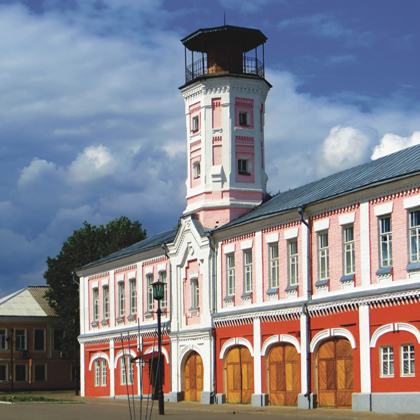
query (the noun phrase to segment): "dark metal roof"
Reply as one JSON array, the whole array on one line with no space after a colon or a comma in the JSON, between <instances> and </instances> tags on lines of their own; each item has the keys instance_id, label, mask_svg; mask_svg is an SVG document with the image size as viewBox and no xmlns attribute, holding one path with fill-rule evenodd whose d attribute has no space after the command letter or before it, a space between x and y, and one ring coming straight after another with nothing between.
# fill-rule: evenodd
<instances>
[{"instance_id":1,"label":"dark metal roof","mask_svg":"<svg viewBox=\"0 0 420 420\"><path fill-rule=\"evenodd\" d=\"M347 194L418 174L420 174L420 144L343 171L291 190L279 194L248 213L235 219L216 230L221 230L240 225L256 220L265 218L310 205L338 197Z\"/></svg>"},{"instance_id":2,"label":"dark metal roof","mask_svg":"<svg viewBox=\"0 0 420 420\"><path fill-rule=\"evenodd\" d=\"M113 261L141 252L154 248L173 241L177 232L177 228L172 230L162 232L156 235L136 243L130 246L91 263L77 269L76 271L84 270L90 268L101 265L105 263Z\"/></svg>"},{"instance_id":3,"label":"dark metal roof","mask_svg":"<svg viewBox=\"0 0 420 420\"><path fill-rule=\"evenodd\" d=\"M226 25L224 26L202 29L198 30L185 38L181 40L185 47L192 51L201 52L207 52L210 46L214 46L216 44L223 44L229 42L240 45L242 52L247 52L266 42L267 38L260 30Z\"/></svg>"}]
</instances>

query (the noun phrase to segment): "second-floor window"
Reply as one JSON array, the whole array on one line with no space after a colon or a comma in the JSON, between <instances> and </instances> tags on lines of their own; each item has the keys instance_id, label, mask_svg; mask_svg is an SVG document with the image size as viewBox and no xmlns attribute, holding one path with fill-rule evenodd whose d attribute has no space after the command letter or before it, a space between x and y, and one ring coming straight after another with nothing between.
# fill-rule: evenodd
<instances>
[{"instance_id":1,"label":"second-floor window","mask_svg":"<svg viewBox=\"0 0 420 420\"><path fill-rule=\"evenodd\" d=\"M195 279L191 279L191 309L198 309L199 307L199 287L198 278L193 278Z\"/></svg>"},{"instance_id":2,"label":"second-floor window","mask_svg":"<svg viewBox=\"0 0 420 420\"><path fill-rule=\"evenodd\" d=\"M343 235L344 271L344 275L354 274L355 270L355 260L354 237L354 229L353 224L349 226L344 227L343 231Z\"/></svg>"},{"instance_id":3,"label":"second-floor window","mask_svg":"<svg viewBox=\"0 0 420 420\"><path fill-rule=\"evenodd\" d=\"M197 115L193 117L192 116L191 123L191 131L193 132L197 132L199 129L199 116Z\"/></svg>"},{"instance_id":4,"label":"second-floor window","mask_svg":"<svg viewBox=\"0 0 420 420\"><path fill-rule=\"evenodd\" d=\"M119 282L118 285L118 297L119 313L119 317L124 317L125 315L125 286L124 282Z\"/></svg>"},{"instance_id":5,"label":"second-floor window","mask_svg":"<svg viewBox=\"0 0 420 420\"><path fill-rule=\"evenodd\" d=\"M420 262L420 210L416 210L409 213L409 231L410 253L410 262L412 263L416 262Z\"/></svg>"},{"instance_id":6,"label":"second-floor window","mask_svg":"<svg viewBox=\"0 0 420 420\"><path fill-rule=\"evenodd\" d=\"M154 275L150 274L146 276L147 288L147 310L148 312L152 312L154 309L153 289L153 285L152 287L153 281L153 276Z\"/></svg>"},{"instance_id":7,"label":"second-floor window","mask_svg":"<svg viewBox=\"0 0 420 420\"><path fill-rule=\"evenodd\" d=\"M244 293L248 293L252 292L252 250L247 250L243 252L244 273Z\"/></svg>"},{"instance_id":8,"label":"second-floor window","mask_svg":"<svg viewBox=\"0 0 420 420\"><path fill-rule=\"evenodd\" d=\"M297 240L290 240L288 243L288 258L289 262L288 267L289 281L289 285L296 285L298 282L298 253Z\"/></svg>"},{"instance_id":9,"label":"second-floor window","mask_svg":"<svg viewBox=\"0 0 420 420\"><path fill-rule=\"evenodd\" d=\"M160 303L161 309L163 309L167 308L167 276L166 271L160 271L159 274L159 281L165 283L164 290L164 294L163 298Z\"/></svg>"},{"instance_id":10,"label":"second-floor window","mask_svg":"<svg viewBox=\"0 0 420 420\"><path fill-rule=\"evenodd\" d=\"M328 236L328 232L322 232L318 234L318 260L319 280L325 280L329 278L329 249Z\"/></svg>"},{"instance_id":11,"label":"second-floor window","mask_svg":"<svg viewBox=\"0 0 420 420\"><path fill-rule=\"evenodd\" d=\"M34 332L34 350L38 350L41 351L45 350L45 330L43 329L35 329Z\"/></svg>"},{"instance_id":12,"label":"second-floor window","mask_svg":"<svg viewBox=\"0 0 420 420\"><path fill-rule=\"evenodd\" d=\"M15 332L15 349L18 350L27 350L26 339L26 330L24 329L16 329Z\"/></svg>"},{"instance_id":13,"label":"second-floor window","mask_svg":"<svg viewBox=\"0 0 420 420\"><path fill-rule=\"evenodd\" d=\"M109 288L108 286L104 286L103 289L103 315L105 320L110 318L110 314L109 295Z\"/></svg>"},{"instance_id":14,"label":"second-floor window","mask_svg":"<svg viewBox=\"0 0 420 420\"><path fill-rule=\"evenodd\" d=\"M379 219L380 235L380 267L388 267L392 266L392 244L391 221L391 216L387 216Z\"/></svg>"},{"instance_id":15,"label":"second-floor window","mask_svg":"<svg viewBox=\"0 0 420 420\"><path fill-rule=\"evenodd\" d=\"M99 292L98 288L94 288L92 291L92 296L93 314L93 321L98 321L99 319Z\"/></svg>"},{"instance_id":16,"label":"second-floor window","mask_svg":"<svg viewBox=\"0 0 420 420\"><path fill-rule=\"evenodd\" d=\"M7 334L7 330L5 329L0 329L0 350L4 350L8 348L6 346L7 340L6 342Z\"/></svg>"},{"instance_id":17,"label":"second-floor window","mask_svg":"<svg viewBox=\"0 0 420 420\"><path fill-rule=\"evenodd\" d=\"M232 253L233 254L229 254L226 256L227 276L227 295L232 297L235 293L235 265L234 254Z\"/></svg>"},{"instance_id":18,"label":"second-floor window","mask_svg":"<svg viewBox=\"0 0 420 420\"><path fill-rule=\"evenodd\" d=\"M137 313L137 296L136 279L131 279L129 283L130 287L130 314L134 315L135 314Z\"/></svg>"},{"instance_id":19,"label":"second-floor window","mask_svg":"<svg viewBox=\"0 0 420 420\"><path fill-rule=\"evenodd\" d=\"M251 172L251 163L249 160L249 159L240 158L239 160L238 158L238 174L245 175L249 175Z\"/></svg>"},{"instance_id":20,"label":"second-floor window","mask_svg":"<svg viewBox=\"0 0 420 420\"><path fill-rule=\"evenodd\" d=\"M275 244L271 244L269 247L269 261L270 271L269 275L270 279L270 288L277 288L279 285L279 276L278 255L278 245L277 243Z\"/></svg>"},{"instance_id":21,"label":"second-floor window","mask_svg":"<svg viewBox=\"0 0 420 420\"><path fill-rule=\"evenodd\" d=\"M193 179L196 179L200 177L201 171L200 163L199 161L195 161L193 165Z\"/></svg>"}]
</instances>

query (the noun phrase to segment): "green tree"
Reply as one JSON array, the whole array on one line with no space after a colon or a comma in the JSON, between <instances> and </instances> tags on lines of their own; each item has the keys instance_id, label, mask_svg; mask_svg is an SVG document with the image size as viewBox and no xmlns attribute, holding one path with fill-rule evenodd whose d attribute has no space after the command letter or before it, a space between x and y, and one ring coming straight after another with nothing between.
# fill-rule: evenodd
<instances>
[{"instance_id":1,"label":"green tree","mask_svg":"<svg viewBox=\"0 0 420 420\"><path fill-rule=\"evenodd\" d=\"M62 344L62 350L71 353L76 349L76 338L79 334L79 280L74 270L142 240L146 238L146 232L138 221L132 222L125 216L121 217L110 222L105 226L101 225L97 227L91 225L85 221L82 228L75 231L64 243L59 254L53 258L47 257L47 269L44 275L48 287L45 297L58 316L54 327L65 332Z\"/></svg>"}]
</instances>

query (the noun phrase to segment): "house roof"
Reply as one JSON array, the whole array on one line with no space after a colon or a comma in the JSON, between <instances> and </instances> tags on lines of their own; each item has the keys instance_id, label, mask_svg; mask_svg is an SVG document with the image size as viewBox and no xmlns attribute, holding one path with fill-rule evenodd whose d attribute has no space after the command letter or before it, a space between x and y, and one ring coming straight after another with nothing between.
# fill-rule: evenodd
<instances>
[{"instance_id":1,"label":"house roof","mask_svg":"<svg viewBox=\"0 0 420 420\"><path fill-rule=\"evenodd\" d=\"M36 317L57 316L52 308L49 306L47 300L43 297L48 287L46 286L28 286L28 287L13 293L0 299L0 316Z\"/></svg>"},{"instance_id":2,"label":"house roof","mask_svg":"<svg viewBox=\"0 0 420 420\"><path fill-rule=\"evenodd\" d=\"M253 210L216 229L219 231L269 217L303 207L332 199L355 192L415 175L420 173L420 144L411 147L355 167L337 173L294 189L280 193L270 200L263 203Z\"/></svg>"},{"instance_id":3,"label":"house roof","mask_svg":"<svg viewBox=\"0 0 420 420\"><path fill-rule=\"evenodd\" d=\"M126 248L120 250L114 253L79 268L75 271L79 271L101 265L105 263L110 262L141 252L145 251L149 249L154 248L173 241L176 235L178 229L172 229L174 230L165 231L146 239L136 243Z\"/></svg>"}]
</instances>

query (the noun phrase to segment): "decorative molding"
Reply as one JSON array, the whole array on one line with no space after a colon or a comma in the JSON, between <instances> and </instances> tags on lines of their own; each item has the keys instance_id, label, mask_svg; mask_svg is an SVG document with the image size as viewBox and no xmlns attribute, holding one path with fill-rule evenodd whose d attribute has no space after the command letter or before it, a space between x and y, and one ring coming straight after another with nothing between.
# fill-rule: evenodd
<instances>
[{"instance_id":1,"label":"decorative molding","mask_svg":"<svg viewBox=\"0 0 420 420\"><path fill-rule=\"evenodd\" d=\"M104 277L109 277L109 270L108 272L100 273L89 277L88 280L92 280L97 279Z\"/></svg>"},{"instance_id":2,"label":"decorative molding","mask_svg":"<svg viewBox=\"0 0 420 420\"><path fill-rule=\"evenodd\" d=\"M344 337L349 340L351 345L352 349L356 349L356 341L354 337L351 332L346 329L342 328L331 328L333 329L328 329L318 332L313 338L310 343L310 352L313 353L321 342L330 337Z\"/></svg>"},{"instance_id":3,"label":"decorative molding","mask_svg":"<svg viewBox=\"0 0 420 420\"><path fill-rule=\"evenodd\" d=\"M344 214L339 216L339 225L345 225L350 224L355 222L355 212L350 213Z\"/></svg>"},{"instance_id":4,"label":"decorative molding","mask_svg":"<svg viewBox=\"0 0 420 420\"><path fill-rule=\"evenodd\" d=\"M286 240L293 239L298 237L298 227L284 231L284 237Z\"/></svg>"},{"instance_id":5,"label":"decorative molding","mask_svg":"<svg viewBox=\"0 0 420 420\"><path fill-rule=\"evenodd\" d=\"M376 217L382 216L384 215L391 214L393 210L393 202L391 201L384 204L380 205L374 207L374 212Z\"/></svg>"},{"instance_id":6,"label":"decorative molding","mask_svg":"<svg viewBox=\"0 0 420 420\"><path fill-rule=\"evenodd\" d=\"M255 235L255 229L253 232L247 233L234 237L228 238L222 241L222 245L235 242L244 240L245 239L253 238Z\"/></svg>"},{"instance_id":7,"label":"decorative molding","mask_svg":"<svg viewBox=\"0 0 420 420\"><path fill-rule=\"evenodd\" d=\"M420 206L420 195L416 195L416 196L409 197L405 199L404 200L404 207L405 209L409 209Z\"/></svg>"},{"instance_id":8,"label":"decorative molding","mask_svg":"<svg viewBox=\"0 0 420 420\"><path fill-rule=\"evenodd\" d=\"M154 352L158 352L158 346L156 345L154 346L148 347L147 349L143 351L143 353L144 355L149 354ZM166 360L167 364L171 364L170 363L169 355L167 351L163 346L162 348L162 353L164 356Z\"/></svg>"},{"instance_id":9,"label":"decorative molding","mask_svg":"<svg viewBox=\"0 0 420 420\"><path fill-rule=\"evenodd\" d=\"M314 222L313 227L315 232L319 232L321 231L328 230L329 228L330 223L330 219L328 218Z\"/></svg>"},{"instance_id":10,"label":"decorative molding","mask_svg":"<svg viewBox=\"0 0 420 420\"><path fill-rule=\"evenodd\" d=\"M244 338L239 337L237 338L232 338L226 341L223 345L220 351L219 358L219 359L223 359L226 351L231 347L235 346L240 345L244 346L248 348L253 358L254 354L253 348L251 344L248 340Z\"/></svg>"},{"instance_id":11,"label":"decorative molding","mask_svg":"<svg viewBox=\"0 0 420 420\"><path fill-rule=\"evenodd\" d=\"M253 241L251 238L250 240L244 241L242 241L240 245L241 245L241 250L251 249L253 245Z\"/></svg>"},{"instance_id":12,"label":"decorative molding","mask_svg":"<svg viewBox=\"0 0 420 420\"><path fill-rule=\"evenodd\" d=\"M301 347L299 341L296 337L286 334L282 334L280 335L274 335L265 340L261 351L261 356L265 356L268 349L271 345L278 343L289 343L293 345L296 349L299 355L301 352Z\"/></svg>"},{"instance_id":13,"label":"decorative molding","mask_svg":"<svg viewBox=\"0 0 420 420\"><path fill-rule=\"evenodd\" d=\"M280 233L276 232L265 236L265 239L266 243L274 243L279 241L279 234Z\"/></svg>"},{"instance_id":14,"label":"decorative molding","mask_svg":"<svg viewBox=\"0 0 420 420\"><path fill-rule=\"evenodd\" d=\"M117 269L116 269L114 273L117 274L126 271L137 270L137 264L132 264L134 265L131 265Z\"/></svg>"},{"instance_id":15,"label":"decorative molding","mask_svg":"<svg viewBox=\"0 0 420 420\"><path fill-rule=\"evenodd\" d=\"M89 371L93 370L92 369L93 362L98 359L102 358L106 360L108 364L108 366L110 366L110 362L109 357L106 353L100 352L91 356L91 358L89 364Z\"/></svg>"}]
</instances>

